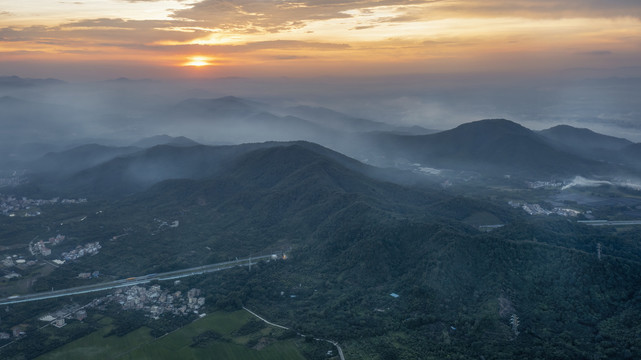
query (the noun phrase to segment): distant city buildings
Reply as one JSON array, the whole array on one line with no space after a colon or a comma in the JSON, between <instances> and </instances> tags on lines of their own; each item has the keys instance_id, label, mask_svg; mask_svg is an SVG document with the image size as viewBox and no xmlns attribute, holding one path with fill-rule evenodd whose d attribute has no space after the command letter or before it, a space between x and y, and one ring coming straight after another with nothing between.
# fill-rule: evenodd
<instances>
[{"instance_id":1,"label":"distant city buildings","mask_svg":"<svg viewBox=\"0 0 641 360\"><path fill-rule=\"evenodd\" d=\"M557 181L535 181L533 182L527 182L528 187L532 189L552 189L561 188L565 185L563 182Z\"/></svg>"},{"instance_id":2,"label":"distant city buildings","mask_svg":"<svg viewBox=\"0 0 641 360\"><path fill-rule=\"evenodd\" d=\"M571 216L573 217L582 214L582 212L577 210L566 208L555 207L550 210L544 209L541 205L537 204L531 204L526 202L518 201L509 201L508 204L515 208L520 208L527 212L530 215L552 215L554 214L566 217Z\"/></svg>"},{"instance_id":3,"label":"distant city buildings","mask_svg":"<svg viewBox=\"0 0 641 360\"><path fill-rule=\"evenodd\" d=\"M54 198L49 200L41 199L29 199L25 197L20 198L10 195L6 195L0 194L0 214L11 217L17 216L24 217L29 217L41 215L40 207L47 205L51 205L59 203L62 204L79 204L88 202L86 198L72 199L64 199Z\"/></svg>"},{"instance_id":4,"label":"distant city buildings","mask_svg":"<svg viewBox=\"0 0 641 360\"><path fill-rule=\"evenodd\" d=\"M25 176L27 170L11 170L9 171L0 171L0 187L11 187L19 185L25 183L27 180Z\"/></svg>"}]
</instances>

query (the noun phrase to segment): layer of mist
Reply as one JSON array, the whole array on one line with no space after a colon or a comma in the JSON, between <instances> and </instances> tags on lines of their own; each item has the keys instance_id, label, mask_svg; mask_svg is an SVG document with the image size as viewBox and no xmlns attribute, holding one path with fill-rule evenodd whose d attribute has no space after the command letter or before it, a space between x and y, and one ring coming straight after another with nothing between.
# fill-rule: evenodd
<instances>
[{"instance_id":1,"label":"layer of mist","mask_svg":"<svg viewBox=\"0 0 641 360\"><path fill-rule=\"evenodd\" d=\"M115 155L127 155L133 150L164 144L175 146L227 145L273 141L306 141L316 143L371 165L397 168L430 176L446 176L463 171L494 176L524 176L533 179L569 176L623 178L637 174L641 169L638 144L633 143L641 128L634 120L641 111L641 106L630 97L641 84L634 79L605 78L586 80L579 76L528 82L526 78L501 81L481 76L458 79L431 76L411 77L400 76L363 79L267 79L224 78L220 79L168 81L121 79L88 83L73 83L52 79L0 78L0 120L4 126L0 138L0 164L4 169L27 168L46 173L57 167L64 174L82 170L82 165L98 165ZM73 160L75 165L64 165L71 149L79 156L91 156L93 162ZM587 118L587 114L603 114L602 119ZM496 119L498 114L507 119L477 121L485 117ZM625 132L626 138L612 136ZM547 88L554 83L554 92ZM99 150L98 145L111 148Z\"/></svg>"}]
</instances>

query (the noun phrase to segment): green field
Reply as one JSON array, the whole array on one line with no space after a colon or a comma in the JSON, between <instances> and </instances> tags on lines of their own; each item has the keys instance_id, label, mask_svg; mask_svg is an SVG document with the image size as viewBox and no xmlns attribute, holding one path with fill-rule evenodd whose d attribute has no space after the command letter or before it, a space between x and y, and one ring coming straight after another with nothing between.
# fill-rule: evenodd
<instances>
[{"instance_id":1,"label":"green field","mask_svg":"<svg viewBox=\"0 0 641 360\"><path fill-rule=\"evenodd\" d=\"M114 336L104 337L113 327L104 321L105 326L98 331L37 358L40 359L62 359L66 360L85 359L151 359L155 360L170 359L269 360L275 359L292 360L304 360L294 340L276 341L270 334L277 335L281 330L265 328L258 332L244 336L234 336L234 332L252 319L251 315L243 310L231 313L225 312L213 313L165 336L155 339L150 334L150 329L142 327L122 337ZM192 339L206 331L213 331L221 335L222 339L210 342L204 347L191 347ZM243 345L252 338L272 339L271 343L260 350L253 349Z\"/></svg>"}]
</instances>

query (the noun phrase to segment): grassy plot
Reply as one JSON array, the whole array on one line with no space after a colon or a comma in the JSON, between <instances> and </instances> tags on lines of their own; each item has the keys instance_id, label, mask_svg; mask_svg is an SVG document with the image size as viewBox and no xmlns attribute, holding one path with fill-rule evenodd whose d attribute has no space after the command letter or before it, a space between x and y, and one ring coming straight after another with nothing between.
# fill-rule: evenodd
<instances>
[{"instance_id":1,"label":"grassy plot","mask_svg":"<svg viewBox=\"0 0 641 360\"><path fill-rule=\"evenodd\" d=\"M109 319L102 319L106 321L101 321L105 326L91 334L63 346L38 358L39 359L79 360L90 359L112 359L117 353L121 353L125 349L130 349L134 348L140 344L153 341L153 337L149 333L151 329L142 327L122 337L115 336L103 337L112 330Z\"/></svg>"},{"instance_id":2,"label":"grassy plot","mask_svg":"<svg viewBox=\"0 0 641 360\"><path fill-rule=\"evenodd\" d=\"M277 341L269 335L279 334L281 330L263 329L252 334L243 336L235 336L234 332L253 319L251 315L243 311L232 312L234 313L222 312L213 313L165 336L155 339L150 334L150 329L142 327L122 337L113 336L103 337L111 330L111 326L107 325L95 332L38 358L39 359L151 359L155 360L170 359L269 360L273 359L294 360L300 360L304 359L293 340ZM197 347L193 346L194 338L206 332L218 334L219 337ZM245 345L251 338L270 339L261 350L256 350Z\"/></svg>"},{"instance_id":3,"label":"grassy plot","mask_svg":"<svg viewBox=\"0 0 641 360\"><path fill-rule=\"evenodd\" d=\"M273 344L259 351L237 344L216 341L205 348L193 348L185 344L179 339L172 338L173 334L167 337L167 341L163 341L162 346L155 346L155 344L149 344L119 358L124 359L216 359L243 360L289 360L287 359L295 360L304 359L293 344L294 343Z\"/></svg>"}]
</instances>

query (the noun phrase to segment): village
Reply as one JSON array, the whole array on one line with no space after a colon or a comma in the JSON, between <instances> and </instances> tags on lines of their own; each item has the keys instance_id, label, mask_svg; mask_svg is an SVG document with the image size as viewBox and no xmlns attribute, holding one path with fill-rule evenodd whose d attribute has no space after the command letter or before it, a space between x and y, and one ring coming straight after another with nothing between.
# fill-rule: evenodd
<instances>
[{"instance_id":1,"label":"village","mask_svg":"<svg viewBox=\"0 0 641 360\"><path fill-rule=\"evenodd\" d=\"M551 211L544 208L539 204L531 204L526 202L518 201L509 201L508 204L514 208L521 208L530 215L558 215L566 217L574 217L583 213L577 210L566 208L554 207Z\"/></svg>"},{"instance_id":2,"label":"village","mask_svg":"<svg viewBox=\"0 0 641 360\"><path fill-rule=\"evenodd\" d=\"M63 252L60 259L53 260L55 263L60 265L67 261L78 259L86 255L96 255L102 247L99 242L91 242L86 244L76 246L76 248L67 252ZM32 255L41 255L46 257L51 255L52 251L47 245L51 247L56 246L63 242L67 236L58 234L57 236L51 237L46 241L42 240L29 244L29 250Z\"/></svg>"},{"instance_id":3,"label":"village","mask_svg":"<svg viewBox=\"0 0 641 360\"><path fill-rule=\"evenodd\" d=\"M61 256L63 260L61 261L66 261L75 260L86 255L93 255L97 254L102 247L99 242L92 242L84 245L85 246L79 245L74 249L68 252L63 252ZM59 263L60 259L58 262Z\"/></svg>"},{"instance_id":4,"label":"village","mask_svg":"<svg viewBox=\"0 0 641 360\"><path fill-rule=\"evenodd\" d=\"M528 188L533 189L558 189L562 188L565 184L564 182L558 181L534 181L532 182L526 182Z\"/></svg>"},{"instance_id":5,"label":"village","mask_svg":"<svg viewBox=\"0 0 641 360\"><path fill-rule=\"evenodd\" d=\"M23 271L37 264L39 262L36 260L28 260L21 256L15 255L11 256L7 256L0 261L0 273L4 279L9 280L23 276L14 270L17 269L19 271Z\"/></svg>"},{"instance_id":6,"label":"village","mask_svg":"<svg viewBox=\"0 0 641 360\"><path fill-rule=\"evenodd\" d=\"M42 262L38 258L30 259L26 258L22 255L15 254L0 260L0 273L4 279L9 280L22 277L24 273L29 268ZM82 245L78 245L70 251L62 252L59 259L50 260L55 266L59 266L64 264L68 261L72 261L87 255L96 255L102 247L99 242L92 242ZM32 256L38 256L49 257L52 253L52 247L58 246L66 240L66 235L58 234L46 240L33 241L28 244L28 250ZM98 277L99 271L94 271L90 273L80 273L77 278L86 279Z\"/></svg>"},{"instance_id":7,"label":"village","mask_svg":"<svg viewBox=\"0 0 641 360\"><path fill-rule=\"evenodd\" d=\"M115 302L121 305L123 310L140 310L146 313L150 317L154 319L158 319L160 315L167 313L175 315L185 315L191 313L199 315L199 310L205 305L205 297L201 297L201 290L195 288L191 289L184 294L180 291L176 291L171 293L167 290L161 290L161 285L153 285L149 287L141 286L134 286L124 289L120 289L116 290L114 295L109 295L103 299L107 302ZM178 279L176 284L181 283Z\"/></svg>"},{"instance_id":8,"label":"village","mask_svg":"<svg viewBox=\"0 0 641 360\"><path fill-rule=\"evenodd\" d=\"M65 204L79 204L88 202L86 198L72 199L65 199L53 198L49 200L41 199L29 199L25 197L20 197L20 198L10 195L6 195L0 194L0 214L11 217L32 217L41 215L40 206L58 204L56 203Z\"/></svg>"},{"instance_id":9,"label":"village","mask_svg":"<svg viewBox=\"0 0 641 360\"><path fill-rule=\"evenodd\" d=\"M4 171L0 170L0 187L10 187L17 186L21 184L26 182L27 180L25 176L27 170L6 170Z\"/></svg>"},{"instance_id":10,"label":"village","mask_svg":"<svg viewBox=\"0 0 641 360\"><path fill-rule=\"evenodd\" d=\"M205 297L201 296L201 290L196 288L191 289L185 293L178 291L171 292L167 290L163 290L160 285L143 286L136 285L123 289L117 289L111 294L93 300L84 306L74 305L66 305L59 309L39 317L40 321L46 322L57 328L65 327L70 321L83 321L88 315L88 310L105 311L107 304L118 304L124 311L142 311L147 317L157 320L164 314L170 314L178 316L186 316L192 314L204 317L205 313L200 312L205 304ZM25 324L15 325L10 329L0 332L0 340L18 339L28 335L29 325ZM181 282L177 280L173 283L177 286Z\"/></svg>"}]
</instances>

